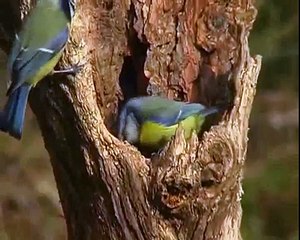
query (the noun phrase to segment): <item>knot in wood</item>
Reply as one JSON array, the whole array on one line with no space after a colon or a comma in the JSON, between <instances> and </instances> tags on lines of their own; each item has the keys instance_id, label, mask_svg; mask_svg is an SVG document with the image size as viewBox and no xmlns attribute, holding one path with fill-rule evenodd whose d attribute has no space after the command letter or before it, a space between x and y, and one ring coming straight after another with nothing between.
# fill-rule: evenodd
<instances>
[{"instance_id":1,"label":"knot in wood","mask_svg":"<svg viewBox=\"0 0 300 240\"><path fill-rule=\"evenodd\" d=\"M217 46L219 42L223 42L226 37L226 33L228 29L229 25L228 19L225 12L225 7L211 6L206 9L201 17L197 20L196 25L197 32L196 33L196 46L203 48L207 52L212 52Z\"/></svg>"},{"instance_id":2,"label":"knot in wood","mask_svg":"<svg viewBox=\"0 0 300 240\"><path fill-rule=\"evenodd\" d=\"M194 189L195 186L192 179L185 178L178 176L173 176L169 178L165 178L162 182L156 185L156 189L153 193L153 198L155 206L159 211L164 212L172 216L181 216L182 213L186 211L187 208L190 208L192 201L196 195ZM200 184L198 187L199 188Z\"/></svg>"},{"instance_id":3,"label":"knot in wood","mask_svg":"<svg viewBox=\"0 0 300 240\"><path fill-rule=\"evenodd\" d=\"M201 175L201 186L205 188L211 187L222 183L229 178L228 173L233 172L233 168L235 167L236 162L234 162L236 152L234 148L234 143L224 128L218 126L213 128L213 131L208 132L204 137L204 141L200 145L199 157L202 168Z\"/></svg>"}]
</instances>

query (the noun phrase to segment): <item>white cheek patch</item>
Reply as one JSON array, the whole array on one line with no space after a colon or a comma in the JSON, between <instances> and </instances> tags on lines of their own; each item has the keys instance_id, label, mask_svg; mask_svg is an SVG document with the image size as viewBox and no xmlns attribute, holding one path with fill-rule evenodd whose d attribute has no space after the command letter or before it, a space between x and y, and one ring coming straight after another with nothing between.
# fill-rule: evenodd
<instances>
[{"instance_id":1,"label":"white cheek patch","mask_svg":"<svg viewBox=\"0 0 300 240\"><path fill-rule=\"evenodd\" d=\"M126 140L130 143L135 144L133 143L138 143L139 139L139 125L135 118L133 114L129 114L126 119L126 123L124 131L125 140Z\"/></svg>"}]
</instances>

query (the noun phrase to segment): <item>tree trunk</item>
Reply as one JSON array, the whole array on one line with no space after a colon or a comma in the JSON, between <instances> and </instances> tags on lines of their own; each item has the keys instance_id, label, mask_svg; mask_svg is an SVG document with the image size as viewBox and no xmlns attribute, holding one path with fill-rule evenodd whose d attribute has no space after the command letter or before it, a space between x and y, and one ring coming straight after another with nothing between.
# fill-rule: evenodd
<instances>
[{"instance_id":1,"label":"tree trunk","mask_svg":"<svg viewBox=\"0 0 300 240\"><path fill-rule=\"evenodd\" d=\"M84 61L84 68L75 78L51 76L41 82L31 93L30 104L37 117L51 161L67 226L69 239L130 239L240 239L242 176L247 147L248 124L262 57L250 57L248 43L249 32L256 16L256 11L251 0L222 1L212 0L159 0L153 1L131 0L78 0L69 43L59 65L63 66ZM150 161L135 148L113 136L120 99L147 93L158 94L177 99L202 102L208 105L213 105L233 94L233 107L223 115L222 120L199 139L194 135L190 141L184 141L183 130L179 128L176 135L160 154ZM1 0L0 46L7 51L12 41L13 34L32 3L28 0Z\"/></svg>"}]
</instances>

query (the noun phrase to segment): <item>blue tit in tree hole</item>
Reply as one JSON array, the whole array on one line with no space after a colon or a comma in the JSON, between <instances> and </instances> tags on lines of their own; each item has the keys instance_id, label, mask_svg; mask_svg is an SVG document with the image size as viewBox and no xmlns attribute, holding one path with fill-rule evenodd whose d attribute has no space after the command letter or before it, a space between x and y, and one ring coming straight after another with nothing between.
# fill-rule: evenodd
<instances>
[{"instance_id":1,"label":"blue tit in tree hole","mask_svg":"<svg viewBox=\"0 0 300 240\"><path fill-rule=\"evenodd\" d=\"M199 133L207 116L220 112L220 107L206 107L198 103L194 103L180 102L157 96L147 96L145 97L138 97L130 99L124 106L119 115L118 130L118 139L125 140L134 145L136 145L145 149L151 149L152 151L156 151L160 149L173 137L180 123L183 128L186 139L190 138L193 131Z\"/></svg>"}]
</instances>

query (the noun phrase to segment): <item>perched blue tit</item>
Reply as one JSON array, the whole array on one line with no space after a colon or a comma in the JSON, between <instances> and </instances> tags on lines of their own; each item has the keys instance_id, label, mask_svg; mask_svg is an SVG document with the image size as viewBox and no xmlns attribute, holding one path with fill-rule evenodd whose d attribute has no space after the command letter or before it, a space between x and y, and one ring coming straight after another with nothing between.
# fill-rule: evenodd
<instances>
[{"instance_id":1,"label":"perched blue tit","mask_svg":"<svg viewBox=\"0 0 300 240\"><path fill-rule=\"evenodd\" d=\"M12 136L18 139L21 139L27 101L30 90L42 79L51 72L56 73L71 73L74 69L55 71L53 70L60 58L69 36L69 25L74 14L74 10L75 0L38 0L36 5L29 14L22 27L20 33L16 35L11 51L8 58L8 72L10 76L8 83L8 89L7 93L8 99L3 111L0 115L0 130L7 132Z\"/></svg>"},{"instance_id":2,"label":"perched blue tit","mask_svg":"<svg viewBox=\"0 0 300 240\"><path fill-rule=\"evenodd\" d=\"M133 145L137 145L145 149L150 149L154 151L158 150L164 146L175 134L176 130L180 123L185 131L185 138L188 139L191 135L193 131L199 133L204 122L206 116L219 112L219 108L215 107L211 107L207 108L199 103L192 103L180 102L156 96L148 96L146 97L139 97L130 99L125 105L119 115L119 121L118 138L122 140L126 140Z\"/></svg>"}]
</instances>

